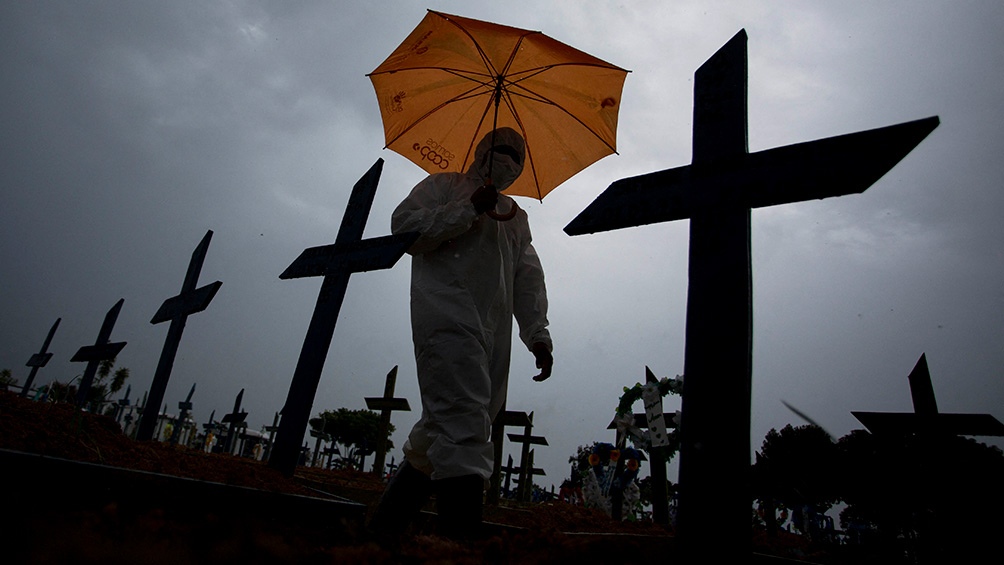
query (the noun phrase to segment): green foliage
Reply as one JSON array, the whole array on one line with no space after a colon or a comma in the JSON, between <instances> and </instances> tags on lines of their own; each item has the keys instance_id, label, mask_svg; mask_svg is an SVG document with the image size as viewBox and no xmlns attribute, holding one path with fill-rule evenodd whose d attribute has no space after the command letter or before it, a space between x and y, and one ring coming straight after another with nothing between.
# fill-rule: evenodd
<instances>
[{"instance_id":1,"label":"green foliage","mask_svg":"<svg viewBox=\"0 0 1004 565\"><path fill-rule=\"evenodd\" d=\"M837 481L838 450L825 431L817 426L809 425L793 427L789 424L779 431L772 429L767 433L753 468L754 497L762 502L771 499L783 506L790 508L809 506L819 513L823 513L841 498Z\"/></svg>"},{"instance_id":2,"label":"green foliage","mask_svg":"<svg viewBox=\"0 0 1004 565\"><path fill-rule=\"evenodd\" d=\"M622 396L619 400L618 406L616 411L618 415L625 414L633 414L632 407L634 403L642 398L642 394L643 384L637 383L632 387L624 387ZM671 379L665 377L658 380L658 388L662 398L669 394L682 395L683 387L683 381L679 377Z\"/></svg>"},{"instance_id":3,"label":"green foliage","mask_svg":"<svg viewBox=\"0 0 1004 565\"><path fill-rule=\"evenodd\" d=\"M340 444L348 448L360 448L375 449L378 442L379 434L380 414L366 409L352 410L340 407L337 411L325 410L316 417L309 420L309 424L313 430L328 434L333 442ZM387 446L388 451L393 447L390 438L395 429L393 424L389 424L386 436ZM342 450L343 455L351 450Z\"/></svg>"},{"instance_id":4,"label":"green foliage","mask_svg":"<svg viewBox=\"0 0 1004 565\"><path fill-rule=\"evenodd\" d=\"M997 539L1004 525L1000 510L1004 507L1004 453L998 448L958 436L931 434L883 437L856 430L839 440L838 447L842 457L841 486L844 500L849 506L840 515L842 527L864 528L881 543L892 543L896 538L916 540L915 552L935 562L968 562L958 551L970 551L977 557L976 548L984 548Z\"/></svg>"},{"instance_id":5,"label":"green foliage","mask_svg":"<svg viewBox=\"0 0 1004 565\"><path fill-rule=\"evenodd\" d=\"M841 527L858 543L863 543L891 558L902 559L904 555L918 563L971 562L991 550L1004 526L1004 481L1004 454L1000 449L963 437L937 433L882 436L856 429L834 443L818 426L787 427L769 431L752 470L754 497L767 507L776 503L793 511L808 506L820 514L838 500L847 504L840 514Z\"/></svg>"},{"instance_id":6,"label":"green foliage","mask_svg":"<svg viewBox=\"0 0 1004 565\"><path fill-rule=\"evenodd\" d=\"M653 493L654 481L650 474L638 481L640 492L640 501L643 506L651 506L654 499ZM666 482L666 489L667 497L672 500L677 491L677 485L667 479Z\"/></svg>"},{"instance_id":7,"label":"green foliage","mask_svg":"<svg viewBox=\"0 0 1004 565\"><path fill-rule=\"evenodd\" d=\"M633 404L642 399L644 385L637 383L632 387L623 387L623 394L619 400L616 412L618 418L628 415L633 416ZM664 377L658 380L658 389L662 398L670 394L681 395L683 390L683 380L679 376L672 379ZM680 449L680 442L678 429L667 426L667 437L669 444L663 448L663 455L668 464ZM651 447L647 438L643 440L629 433L628 437L635 447L651 453ZM673 413L663 413L668 424L673 415Z\"/></svg>"},{"instance_id":8,"label":"green foliage","mask_svg":"<svg viewBox=\"0 0 1004 565\"><path fill-rule=\"evenodd\" d=\"M85 403L90 411L99 412L103 404L109 402L109 397L120 390L130 376L130 370L125 367L115 368L115 359L100 361ZM51 401L75 403L78 387L72 382L64 384L56 382L51 383L48 394Z\"/></svg>"},{"instance_id":9,"label":"green foliage","mask_svg":"<svg viewBox=\"0 0 1004 565\"><path fill-rule=\"evenodd\" d=\"M576 454L569 457L568 462L573 465L574 470L577 472L587 471L590 467L589 460L590 455L595 451L600 442L594 442L588 446L578 446L577 449Z\"/></svg>"},{"instance_id":10,"label":"green foliage","mask_svg":"<svg viewBox=\"0 0 1004 565\"><path fill-rule=\"evenodd\" d=\"M0 390L5 389L10 386L14 386L18 385L18 380L12 377L12 373L10 369L4 369L0 370Z\"/></svg>"}]
</instances>

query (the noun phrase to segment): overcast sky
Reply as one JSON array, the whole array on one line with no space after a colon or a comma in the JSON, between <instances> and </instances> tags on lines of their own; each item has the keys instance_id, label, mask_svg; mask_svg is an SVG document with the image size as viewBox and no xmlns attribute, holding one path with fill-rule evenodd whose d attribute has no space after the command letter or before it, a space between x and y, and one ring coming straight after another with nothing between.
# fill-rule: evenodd
<instances>
[{"instance_id":1,"label":"overcast sky","mask_svg":"<svg viewBox=\"0 0 1004 565\"><path fill-rule=\"evenodd\" d=\"M940 411L989 413L1004 420L1004 190L1004 110L1003 4L991 1L799 2L699 1L551 2L323 2L5 2L0 5L0 364L22 382L53 321L63 318L36 384L70 380L85 368L68 360L79 347L93 343L105 314L120 298L126 299L111 340L128 342L117 363L130 369L133 399L149 388L169 325L148 323L163 301L179 292L192 251L208 229L215 232L199 283L224 282L210 308L189 318L165 400L173 410L195 382L195 420L229 412L241 388L250 426L259 429L282 407L320 285L319 279L278 280L278 276L304 248L333 243L352 184L379 158L386 161L365 236L388 235L391 210L425 174L398 154L385 150L377 102L366 74L376 68L422 19L427 8L540 31L628 70L621 106L617 155L607 157L565 183L541 202L523 198L547 277L556 366L551 380L535 384L532 355L515 346L509 393L509 409L535 412L536 432L551 444L537 449L536 463L548 473L542 484L561 484L577 446L614 439L606 429L623 388L643 379L646 364L660 377L683 373L689 223L683 221L575 237L561 230L614 180L690 163L694 71L741 28L749 35L749 148L751 152L938 115L942 124L906 158L862 195L755 210L752 215L754 318L752 449L758 449L768 429L803 423L783 406L782 399L807 413L837 438L860 426L850 411L913 411L906 375L926 351ZM366 407L363 398L382 394L385 373L399 364L397 394L419 407L408 308L410 258L391 269L352 276L312 411ZM398 449L419 412L394 413Z\"/></svg>"}]
</instances>

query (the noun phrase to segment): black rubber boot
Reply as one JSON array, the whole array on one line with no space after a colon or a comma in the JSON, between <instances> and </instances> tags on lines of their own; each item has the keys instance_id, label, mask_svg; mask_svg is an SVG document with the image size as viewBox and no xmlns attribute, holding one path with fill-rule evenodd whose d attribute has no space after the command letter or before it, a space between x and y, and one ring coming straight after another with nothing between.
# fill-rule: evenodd
<instances>
[{"instance_id":1,"label":"black rubber boot","mask_svg":"<svg viewBox=\"0 0 1004 565\"><path fill-rule=\"evenodd\" d=\"M389 482L371 519L367 529L380 545L392 546L397 543L432 495L432 481L428 476L416 469L406 460Z\"/></svg>"},{"instance_id":2,"label":"black rubber boot","mask_svg":"<svg viewBox=\"0 0 1004 565\"><path fill-rule=\"evenodd\" d=\"M438 517L438 534L459 541L471 541L482 537L482 517L484 481L480 476L474 475L463 476L433 481Z\"/></svg>"}]
</instances>

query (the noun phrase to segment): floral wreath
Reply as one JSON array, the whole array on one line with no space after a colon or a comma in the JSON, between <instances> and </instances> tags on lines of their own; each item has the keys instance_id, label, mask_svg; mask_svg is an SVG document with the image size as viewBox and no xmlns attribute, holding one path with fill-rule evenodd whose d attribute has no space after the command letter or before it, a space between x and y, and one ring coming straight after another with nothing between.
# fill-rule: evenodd
<instances>
[{"instance_id":1,"label":"floral wreath","mask_svg":"<svg viewBox=\"0 0 1004 565\"><path fill-rule=\"evenodd\" d=\"M626 427L633 444L646 451L651 451L651 440L648 430L642 431L634 427L633 404L642 398L645 387L642 383L637 383L632 387L624 387L617 406L615 419L619 425ZM679 375L672 379L665 377L658 380L657 385L660 396L664 399L668 394L682 395L683 389L683 376ZM678 449L679 444L675 429L667 432L670 439L670 445L667 459L672 457ZM679 426L679 414L674 417ZM650 372L646 366L646 371Z\"/></svg>"}]
</instances>

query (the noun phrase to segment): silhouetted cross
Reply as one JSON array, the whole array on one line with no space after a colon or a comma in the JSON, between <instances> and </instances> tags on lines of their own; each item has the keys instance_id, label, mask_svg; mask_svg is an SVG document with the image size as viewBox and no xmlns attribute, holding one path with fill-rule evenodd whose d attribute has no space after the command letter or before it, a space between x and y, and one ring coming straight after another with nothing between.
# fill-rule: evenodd
<instances>
[{"instance_id":1,"label":"silhouetted cross","mask_svg":"<svg viewBox=\"0 0 1004 565\"><path fill-rule=\"evenodd\" d=\"M410 411L410 406L406 398L394 398L398 366L395 366L386 376L384 391L383 397L369 397L365 398L368 410L380 410L380 423L378 429L377 444L375 452L376 454L372 471L382 478L384 471L384 467L387 448L387 436L390 425L391 411Z\"/></svg>"},{"instance_id":2,"label":"silhouetted cross","mask_svg":"<svg viewBox=\"0 0 1004 565\"><path fill-rule=\"evenodd\" d=\"M523 435L513 434L506 434L511 441L522 444L520 463L520 483L517 498L522 501L529 501L529 489L532 484L532 478L527 478L528 474L532 472L532 465L530 451L530 445L548 445L546 438L542 436L534 436L531 434L533 417L533 411L527 417L527 421L525 422Z\"/></svg>"},{"instance_id":3,"label":"silhouetted cross","mask_svg":"<svg viewBox=\"0 0 1004 565\"><path fill-rule=\"evenodd\" d=\"M185 400L179 403L180 414L178 420L178 425L174 427L172 435L168 440L170 444L177 444L180 438L182 431L182 427L184 426L189 414L192 409L193 405L191 401L196 387L194 382Z\"/></svg>"},{"instance_id":4,"label":"silhouetted cross","mask_svg":"<svg viewBox=\"0 0 1004 565\"><path fill-rule=\"evenodd\" d=\"M48 348L62 318L58 318L51 328L47 335L39 352L33 355L25 365L32 368L31 369L20 394L21 397L26 397L36 376L38 369L45 366L52 357L52 353L47 352Z\"/></svg>"},{"instance_id":5,"label":"silhouetted cross","mask_svg":"<svg viewBox=\"0 0 1004 565\"><path fill-rule=\"evenodd\" d=\"M293 475L299 455L300 445L307 427L311 409L343 299L351 273L391 268L418 237L419 233L408 233L363 240L362 236L382 170L383 159L379 159L354 186L334 244L307 249L280 275L280 279L314 276L323 276L323 281L287 396L269 464L289 477Z\"/></svg>"},{"instance_id":6,"label":"silhouetted cross","mask_svg":"<svg viewBox=\"0 0 1004 565\"><path fill-rule=\"evenodd\" d=\"M912 433L975 436L1004 436L1004 425L991 414L939 413L937 406L930 374L925 354L922 354L908 378L914 407L914 413L892 413L852 411L853 415L873 434L887 434L904 435Z\"/></svg>"},{"instance_id":7,"label":"silhouetted cross","mask_svg":"<svg viewBox=\"0 0 1004 565\"><path fill-rule=\"evenodd\" d=\"M546 472L540 468L534 467L534 458L535 450L529 450L527 456L515 470L517 473L517 500L524 502L528 502L532 499L533 476L546 476Z\"/></svg>"},{"instance_id":8,"label":"silhouetted cross","mask_svg":"<svg viewBox=\"0 0 1004 565\"><path fill-rule=\"evenodd\" d=\"M241 410L241 406L244 389L242 388L236 397L234 405L233 411L222 418L221 423L229 423L227 436L224 449L226 454L231 454L234 446L238 427L246 426L245 422L248 413Z\"/></svg>"},{"instance_id":9,"label":"silhouetted cross","mask_svg":"<svg viewBox=\"0 0 1004 565\"><path fill-rule=\"evenodd\" d=\"M188 316L206 309L215 296L223 282L217 281L200 288L195 288L214 232L209 230L193 252L180 293L164 302L151 320L151 325L167 321L171 322L149 392L149 398L141 417L136 437L139 441L152 439L157 422L157 409L163 400Z\"/></svg>"},{"instance_id":10,"label":"silhouetted cross","mask_svg":"<svg viewBox=\"0 0 1004 565\"><path fill-rule=\"evenodd\" d=\"M120 299L107 313L94 345L81 347L71 359L71 362L88 362L79 387L76 402L78 406L84 406L88 394L97 371L98 366L101 361L115 359L121 350L126 346L126 342L109 343L110 336L125 299Z\"/></svg>"}]
</instances>

